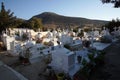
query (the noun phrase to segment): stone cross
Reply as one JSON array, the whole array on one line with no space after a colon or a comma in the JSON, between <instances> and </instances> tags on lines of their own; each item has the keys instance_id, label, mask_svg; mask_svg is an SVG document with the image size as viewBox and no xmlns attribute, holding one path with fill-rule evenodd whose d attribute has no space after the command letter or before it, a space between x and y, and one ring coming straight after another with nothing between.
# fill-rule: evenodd
<instances>
[{"instance_id":1,"label":"stone cross","mask_svg":"<svg viewBox=\"0 0 120 80\"><path fill-rule=\"evenodd\" d=\"M40 33L40 28L38 30Z\"/></svg>"},{"instance_id":2,"label":"stone cross","mask_svg":"<svg viewBox=\"0 0 120 80\"><path fill-rule=\"evenodd\" d=\"M81 29L79 27L78 32L81 33Z\"/></svg>"},{"instance_id":3,"label":"stone cross","mask_svg":"<svg viewBox=\"0 0 120 80\"><path fill-rule=\"evenodd\" d=\"M30 42L32 39L31 31L29 31L28 35Z\"/></svg>"},{"instance_id":4,"label":"stone cross","mask_svg":"<svg viewBox=\"0 0 120 80\"><path fill-rule=\"evenodd\" d=\"M92 34L91 39L92 37L91 41L92 47L93 49L93 44L94 34L93 30L94 30L92 26Z\"/></svg>"}]
</instances>

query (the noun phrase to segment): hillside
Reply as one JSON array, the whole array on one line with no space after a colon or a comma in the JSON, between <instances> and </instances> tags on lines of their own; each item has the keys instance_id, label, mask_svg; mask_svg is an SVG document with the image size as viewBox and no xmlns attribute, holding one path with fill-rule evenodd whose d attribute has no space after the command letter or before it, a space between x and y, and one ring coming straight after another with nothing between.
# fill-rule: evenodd
<instances>
[{"instance_id":1,"label":"hillside","mask_svg":"<svg viewBox=\"0 0 120 80\"><path fill-rule=\"evenodd\" d=\"M50 25L62 26L66 27L64 26L78 26L83 25L81 26L85 25L89 25L88 26L90 25L99 26L103 25L109 21L95 20L93 20L84 18L76 17L70 17L59 15L55 13L49 12L45 12L43 13L38 15L32 16L34 17L41 18L43 23L43 24L49 26L47 25L51 26Z\"/></svg>"}]
</instances>

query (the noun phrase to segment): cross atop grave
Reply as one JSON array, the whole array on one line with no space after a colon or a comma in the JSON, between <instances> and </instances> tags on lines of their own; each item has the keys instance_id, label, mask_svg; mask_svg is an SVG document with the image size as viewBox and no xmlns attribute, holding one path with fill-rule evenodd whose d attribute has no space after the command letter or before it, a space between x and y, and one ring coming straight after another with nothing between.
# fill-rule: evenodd
<instances>
[{"instance_id":1,"label":"cross atop grave","mask_svg":"<svg viewBox=\"0 0 120 80\"><path fill-rule=\"evenodd\" d=\"M73 28L70 30L73 31Z\"/></svg>"},{"instance_id":2,"label":"cross atop grave","mask_svg":"<svg viewBox=\"0 0 120 80\"><path fill-rule=\"evenodd\" d=\"M78 33L81 33L81 28L79 28L78 31Z\"/></svg>"},{"instance_id":3,"label":"cross atop grave","mask_svg":"<svg viewBox=\"0 0 120 80\"><path fill-rule=\"evenodd\" d=\"M31 31L29 31L28 35L30 42L32 39Z\"/></svg>"},{"instance_id":4,"label":"cross atop grave","mask_svg":"<svg viewBox=\"0 0 120 80\"><path fill-rule=\"evenodd\" d=\"M41 30L39 27L38 31L40 32Z\"/></svg>"},{"instance_id":5,"label":"cross atop grave","mask_svg":"<svg viewBox=\"0 0 120 80\"><path fill-rule=\"evenodd\" d=\"M101 33L102 36L106 36L110 35L109 30L107 28L106 30L104 26L103 29Z\"/></svg>"},{"instance_id":6,"label":"cross atop grave","mask_svg":"<svg viewBox=\"0 0 120 80\"><path fill-rule=\"evenodd\" d=\"M94 30L92 26L92 30L91 39L91 46L93 49L93 44L94 34Z\"/></svg>"},{"instance_id":7,"label":"cross atop grave","mask_svg":"<svg viewBox=\"0 0 120 80\"><path fill-rule=\"evenodd\" d=\"M105 30L105 27L103 27L103 30Z\"/></svg>"},{"instance_id":8,"label":"cross atop grave","mask_svg":"<svg viewBox=\"0 0 120 80\"><path fill-rule=\"evenodd\" d=\"M53 33L53 37L56 37L57 31L54 29L52 33Z\"/></svg>"},{"instance_id":9,"label":"cross atop grave","mask_svg":"<svg viewBox=\"0 0 120 80\"><path fill-rule=\"evenodd\" d=\"M68 28L67 30L66 28L66 34L70 33L69 32Z\"/></svg>"},{"instance_id":10,"label":"cross atop grave","mask_svg":"<svg viewBox=\"0 0 120 80\"><path fill-rule=\"evenodd\" d=\"M50 37L50 40L53 36L51 32L49 31L47 35L49 39Z\"/></svg>"},{"instance_id":11,"label":"cross atop grave","mask_svg":"<svg viewBox=\"0 0 120 80\"><path fill-rule=\"evenodd\" d=\"M62 35L64 35L65 34L65 30L63 29L62 31Z\"/></svg>"},{"instance_id":12,"label":"cross atop grave","mask_svg":"<svg viewBox=\"0 0 120 80\"><path fill-rule=\"evenodd\" d=\"M59 28L57 28L57 31L61 31L61 29Z\"/></svg>"}]
</instances>

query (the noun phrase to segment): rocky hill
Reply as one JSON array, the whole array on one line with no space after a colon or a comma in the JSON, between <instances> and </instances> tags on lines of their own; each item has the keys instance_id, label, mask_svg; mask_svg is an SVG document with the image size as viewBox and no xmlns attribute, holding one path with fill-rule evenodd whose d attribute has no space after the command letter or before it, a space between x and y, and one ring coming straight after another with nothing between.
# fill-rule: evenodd
<instances>
[{"instance_id":1,"label":"rocky hill","mask_svg":"<svg viewBox=\"0 0 120 80\"><path fill-rule=\"evenodd\" d=\"M100 26L105 24L109 21L98 20L94 20L78 17L71 17L65 16L50 12L46 12L42 13L38 15L33 16L32 19L34 17L41 18L44 25L51 27L49 26L55 26L60 27L60 26L64 27L68 26L66 27L73 26L71 27L77 26L81 26L81 24L83 28L83 25L86 26L84 25L91 26L89 25Z\"/></svg>"}]
</instances>

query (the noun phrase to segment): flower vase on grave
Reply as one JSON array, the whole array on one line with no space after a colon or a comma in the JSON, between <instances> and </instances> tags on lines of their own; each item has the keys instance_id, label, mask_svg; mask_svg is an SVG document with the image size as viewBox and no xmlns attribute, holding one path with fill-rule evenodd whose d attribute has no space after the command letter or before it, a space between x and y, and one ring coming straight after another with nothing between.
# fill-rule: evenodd
<instances>
[{"instance_id":1,"label":"flower vase on grave","mask_svg":"<svg viewBox=\"0 0 120 80\"><path fill-rule=\"evenodd\" d=\"M64 73L59 73L57 76L57 80L63 80L64 78Z\"/></svg>"}]
</instances>

